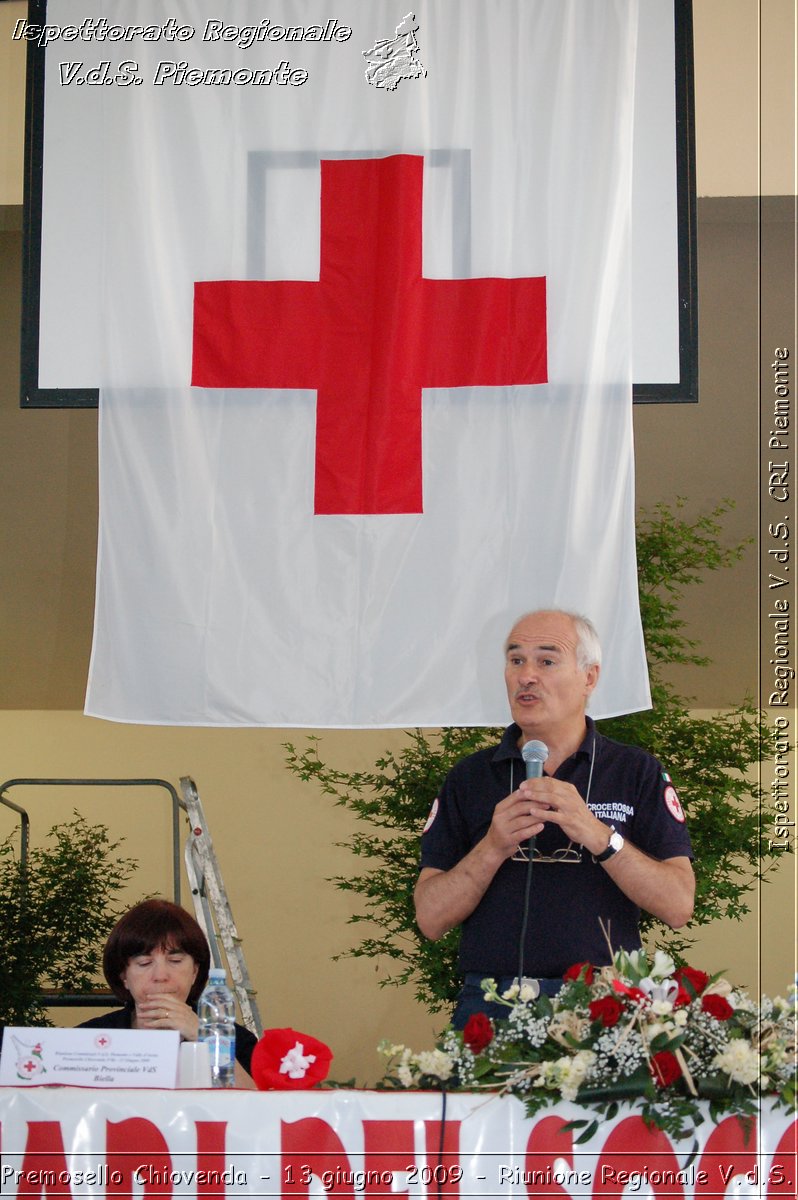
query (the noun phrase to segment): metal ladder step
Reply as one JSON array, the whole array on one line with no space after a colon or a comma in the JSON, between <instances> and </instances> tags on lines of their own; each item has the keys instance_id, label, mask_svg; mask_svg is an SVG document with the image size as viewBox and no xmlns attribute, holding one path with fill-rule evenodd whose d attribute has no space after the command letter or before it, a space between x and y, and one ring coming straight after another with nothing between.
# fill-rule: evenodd
<instances>
[{"instance_id":1,"label":"metal ladder step","mask_svg":"<svg viewBox=\"0 0 798 1200\"><path fill-rule=\"evenodd\" d=\"M196 916L209 942L214 966L223 966L219 947L221 943L244 1024L260 1038L263 1027L243 952L241 939L237 931L200 798L194 781L189 777L180 777L181 804L188 817L189 832L184 851L185 868L194 903Z\"/></svg>"}]
</instances>

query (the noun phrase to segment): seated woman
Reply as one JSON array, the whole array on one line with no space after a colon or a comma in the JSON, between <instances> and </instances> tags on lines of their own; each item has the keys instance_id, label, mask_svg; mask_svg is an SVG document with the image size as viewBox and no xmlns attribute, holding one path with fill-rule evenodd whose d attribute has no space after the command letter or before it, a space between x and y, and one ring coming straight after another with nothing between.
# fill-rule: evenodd
<instances>
[{"instance_id":1,"label":"seated woman","mask_svg":"<svg viewBox=\"0 0 798 1200\"><path fill-rule=\"evenodd\" d=\"M137 904L121 917L109 935L103 954L103 969L107 982L124 1007L83 1022L80 1027L177 1030L185 1041L197 1041L199 1023L195 1007L208 978L210 959L209 943L197 921L178 905L162 899L150 899ZM255 1035L236 1023L236 1054L235 1083L237 1087L255 1088L249 1073L252 1053L257 1041Z\"/></svg>"}]
</instances>

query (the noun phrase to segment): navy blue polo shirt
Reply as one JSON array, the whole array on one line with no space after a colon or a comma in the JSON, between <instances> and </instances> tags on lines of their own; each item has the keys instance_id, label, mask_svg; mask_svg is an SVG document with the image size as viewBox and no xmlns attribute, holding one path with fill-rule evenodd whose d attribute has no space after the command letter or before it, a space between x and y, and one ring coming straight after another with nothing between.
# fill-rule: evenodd
<instances>
[{"instance_id":1,"label":"navy blue polo shirt","mask_svg":"<svg viewBox=\"0 0 798 1200\"><path fill-rule=\"evenodd\" d=\"M536 840L537 850L544 858L559 855L560 862L533 861L530 906L524 954L524 973L554 979L575 962L609 963L611 954L600 925L609 928L613 949L640 947L639 910L621 891L588 851L571 843L559 827L547 824ZM598 733L588 717L586 736L577 752L562 763L553 777L572 783L598 819L613 827L640 850L659 860L692 854L683 813L670 778L656 759L638 747L624 745ZM481 750L458 763L447 777L422 837L421 866L449 871L486 835L496 804L517 788L526 775L518 744L522 732L515 723L507 728L499 745ZM502 864L480 903L462 925L459 962L462 973L477 972L485 976L515 975L518 964L527 864L510 858Z\"/></svg>"}]
</instances>

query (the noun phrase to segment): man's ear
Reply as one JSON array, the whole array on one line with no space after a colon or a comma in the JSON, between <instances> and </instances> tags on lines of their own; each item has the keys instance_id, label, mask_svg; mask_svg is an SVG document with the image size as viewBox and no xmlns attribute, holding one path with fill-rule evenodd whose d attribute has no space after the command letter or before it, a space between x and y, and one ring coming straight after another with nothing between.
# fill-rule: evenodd
<instances>
[{"instance_id":1,"label":"man's ear","mask_svg":"<svg viewBox=\"0 0 798 1200\"><path fill-rule=\"evenodd\" d=\"M593 664L586 670L586 696L589 696L594 690L597 684L600 673L600 668L599 664Z\"/></svg>"}]
</instances>

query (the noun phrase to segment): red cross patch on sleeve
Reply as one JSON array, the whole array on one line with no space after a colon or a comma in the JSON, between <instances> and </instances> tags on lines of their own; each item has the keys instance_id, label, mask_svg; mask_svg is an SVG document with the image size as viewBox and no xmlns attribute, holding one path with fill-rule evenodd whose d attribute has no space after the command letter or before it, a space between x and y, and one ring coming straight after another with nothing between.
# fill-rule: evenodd
<instances>
[{"instance_id":1,"label":"red cross patch on sleeve","mask_svg":"<svg viewBox=\"0 0 798 1200\"><path fill-rule=\"evenodd\" d=\"M439 799L436 798L432 806L422 833L426 833L431 827L437 814L439 807Z\"/></svg>"},{"instance_id":2,"label":"red cross patch on sleeve","mask_svg":"<svg viewBox=\"0 0 798 1200\"><path fill-rule=\"evenodd\" d=\"M668 784L664 792L663 798L666 806L673 817L681 823L685 823L685 815L683 810L677 793L672 784Z\"/></svg>"}]
</instances>

